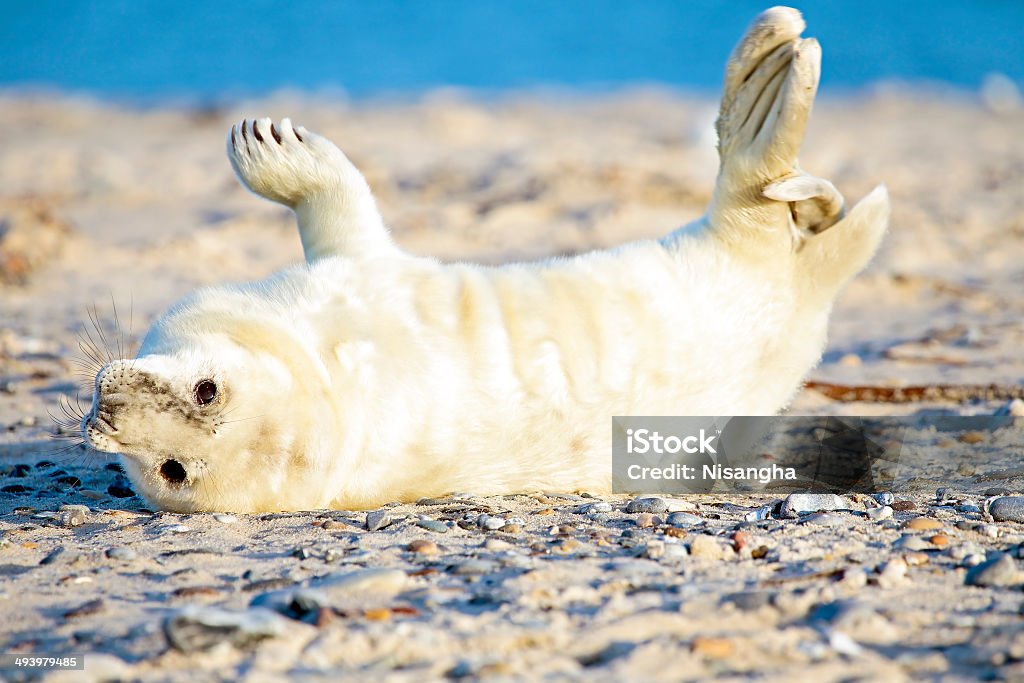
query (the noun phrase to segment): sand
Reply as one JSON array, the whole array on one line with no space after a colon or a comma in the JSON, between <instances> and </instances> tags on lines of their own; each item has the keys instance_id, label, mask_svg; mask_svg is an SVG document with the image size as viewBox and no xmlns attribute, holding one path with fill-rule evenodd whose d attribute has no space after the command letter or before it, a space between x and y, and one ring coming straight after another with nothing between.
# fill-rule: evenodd
<instances>
[{"instance_id":1,"label":"sand","mask_svg":"<svg viewBox=\"0 0 1024 683\"><path fill-rule=\"evenodd\" d=\"M523 93L485 102L442 91L412 102L348 103L287 94L213 110L166 107L141 110L56 95L0 95L0 473L0 540L0 652L93 653L85 678L278 680L281 671L313 680L425 680L446 677L683 680L722 674L733 679L954 680L980 675L1024 677L1020 584L967 586L970 568L1007 552L1019 572L1022 524L986 519L980 509L993 488L1021 493L1020 473L943 470L927 482L904 482L891 518L870 518L871 498L850 497L851 512L824 512L798 520L744 521L746 515L779 495L692 496L680 504L699 521L624 512L628 497L611 497L611 511L580 511L594 499L535 494L503 498L466 497L389 507L390 525L368 532L366 513L315 512L270 516L169 515L147 510L122 479L103 455L63 449L48 415L84 381L74 361L93 306L104 330L130 350L158 312L199 285L259 278L302 257L290 213L241 190L223 154L229 123L255 115L287 116L337 141L367 176L402 247L448 260L508 261L579 252L664 233L702 214L714 181L713 101L654 89L605 96ZM1024 113L987 109L965 95L882 89L847 99L820 100L800 159L807 170L832 179L851 203L882 181L893 195L893 225L879 256L837 301L824 360L809 376L818 382L876 386L1024 384ZM807 389L793 403L795 414L896 415L913 414L990 415L1008 400L976 400L969 388L958 399L905 403L835 401ZM207 652L184 652L164 626L187 605L220 606L266 637L223 642ZM256 596L316 582L334 576L301 619L247 610ZM924 457L953 461L965 451L961 434L916 433ZM1021 456L1020 429L982 436L1003 459ZM512 522L498 531L480 527L480 513ZM918 515L937 520L935 530L906 527ZM444 525L444 533L419 524L421 515ZM367 568L395 572L337 578ZM935 485L949 486L948 499L936 499Z\"/></svg>"}]
</instances>

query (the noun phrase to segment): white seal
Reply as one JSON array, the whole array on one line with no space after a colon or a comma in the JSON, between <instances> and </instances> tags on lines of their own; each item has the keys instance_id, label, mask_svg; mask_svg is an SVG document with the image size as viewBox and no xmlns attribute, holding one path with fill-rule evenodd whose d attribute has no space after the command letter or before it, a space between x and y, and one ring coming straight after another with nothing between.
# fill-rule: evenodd
<instances>
[{"instance_id":1,"label":"white seal","mask_svg":"<svg viewBox=\"0 0 1024 683\"><path fill-rule=\"evenodd\" d=\"M95 449L120 454L135 486L154 506L177 511L226 510L241 512L327 508L361 508L463 490L485 495L542 490L610 490L612 415L767 415L784 408L824 349L828 313L841 287L868 262L886 230L889 208L886 190L880 186L847 213L835 186L798 169L797 155L818 83L820 50L816 41L798 37L805 26L797 10L773 7L756 20L729 60L717 129L721 164L713 199L704 218L658 239L563 259L498 267L443 263L405 253L392 242L364 177L331 142L287 121L244 121L231 129L227 151L237 175L251 191L295 209L306 262L260 282L203 289L168 310L150 329L136 359L111 362L97 376L92 407L81 428Z\"/></svg>"}]
</instances>

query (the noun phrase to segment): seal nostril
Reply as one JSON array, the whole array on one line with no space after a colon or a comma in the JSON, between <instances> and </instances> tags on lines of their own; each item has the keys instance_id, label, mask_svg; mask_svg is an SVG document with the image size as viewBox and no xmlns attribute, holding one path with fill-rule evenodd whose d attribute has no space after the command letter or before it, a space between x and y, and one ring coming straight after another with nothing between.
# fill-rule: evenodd
<instances>
[{"instance_id":1,"label":"seal nostril","mask_svg":"<svg viewBox=\"0 0 1024 683\"><path fill-rule=\"evenodd\" d=\"M177 485L183 484L187 477L186 472L182 464L176 460L168 459L160 466L160 473L169 483Z\"/></svg>"}]
</instances>

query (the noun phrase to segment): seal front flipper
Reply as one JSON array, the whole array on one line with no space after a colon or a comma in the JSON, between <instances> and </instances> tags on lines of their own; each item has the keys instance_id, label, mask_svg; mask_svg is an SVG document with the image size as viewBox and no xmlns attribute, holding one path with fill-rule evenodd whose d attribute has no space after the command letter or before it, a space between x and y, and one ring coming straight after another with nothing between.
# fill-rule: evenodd
<instances>
[{"instance_id":1,"label":"seal front flipper","mask_svg":"<svg viewBox=\"0 0 1024 683\"><path fill-rule=\"evenodd\" d=\"M386 256L400 253L386 229L367 181L340 149L328 140L301 127L294 128L287 117L277 125L267 118L244 121L232 127L227 140L228 157L240 181L254 193L292 208L296 214L306 261L311 262L327 256L365 257Z\"/></svg>"}]
</instances>

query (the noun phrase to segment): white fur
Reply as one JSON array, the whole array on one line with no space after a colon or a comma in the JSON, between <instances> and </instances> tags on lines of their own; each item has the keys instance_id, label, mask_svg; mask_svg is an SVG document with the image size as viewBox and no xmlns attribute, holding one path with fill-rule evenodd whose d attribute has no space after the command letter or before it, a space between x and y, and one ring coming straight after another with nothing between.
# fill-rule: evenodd
<instances>
[{"instance_id":1,"label":"white fur","mask_svg":"<svg viewBox=\"0 0 1024 683\"><path fill-rule=\"evenodd\" d=\"M242 182L255 192L296 209L307 262L261 282L203 290L169 311L150 331L137 358L105 368L85 430L96 448L124 453L133 482L158 506L178 510L254 510L367 507L459 490L490 494L537 490L609 490L612 415L758 415L783 409L824 349L828 313L840 289L872 256L887 226L889 198L880 186L841 219L842 197L830 182L804 175L795 162L818 81L820 51L816 42L798 39L804 23L795 9L774 8L759 16L729 62L719 123L721 168L707 216L663 238L571 258L493 268L466 264L447 265L403 253L391 242L363 177L329 141L288 123L243 122L229 135L228 154ZM221 389L216 402L185 414L196 381L212 377ZM181 461L190 477L184 485L169 484L158 472L167 457ZM165 380L173 389L146 395L146 378ZM152 409L172 392L178 415Z\"/></svg>"}]
</instances>

